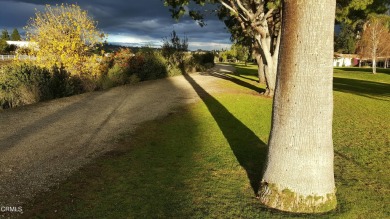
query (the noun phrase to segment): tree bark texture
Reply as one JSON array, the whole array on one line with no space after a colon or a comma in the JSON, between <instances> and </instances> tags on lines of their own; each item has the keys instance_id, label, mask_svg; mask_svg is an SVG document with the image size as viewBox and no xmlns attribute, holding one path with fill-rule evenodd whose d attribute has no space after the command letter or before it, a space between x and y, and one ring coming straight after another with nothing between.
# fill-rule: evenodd
<instances>
[{"instance_id":1,"label":"tree bark texture","mask_svg":"<svg viewBox=\"0 0 390 219\"><path fill-rule=\"evenodd\" d=\"M256 39L260 46L259 49L263 62L264 68L264 73L266 81L266 90L265 95L268 96L274 96L274 94L276 83L276 76L278 61L277 57L275 58L278 54L279 51L275 52L274 50L273 54L271 50L270 51L271 46L271 42L270 37L268 37L264 38L257 34ZM276 47L279 48L279 46Z\"/></svg>"},{"instance_id":2,"label":"tree bark texture","mask_svg":"<svg viewBox=\"0 0 390 219\"><path fill-rule=\"evenodd\" d=\"M266 83L266 81L264 73L264 64L262 59L261 54L259 50L259 47L256 42L254 42L252 48L253 49L252 54L256 60L256 62L258 66L258 73L259 83Z\"/></svg>"},{"instance_id":3,"label":"tree bark texture","mask_svg":"<svg viewBox=\"0 0 390 219\"><path fill-rule=\"evenodd\" d=\"M319 1L315 0L284 0L282 10L283 17L279 61L277 72L276 86L273 109L272 124L269 141L269 153L260 191L260 201L265 205L282 211L311 213L328 211L336 208L335 184L334 180L332 127L333 105L332 83L333 79L333 42L335 11L336 0Z\"/></svg>"},{"instance_id":4,"label":"tree bark texture","mask_svg":"<svg viewBox=\"0 0 390 219\"><path fill-rule=\"evenodd\" d=\"M266 83L266 81L264 71L264 64L262 60L261 55L256 52L255 51L255 56L258 67L258 73L259 83Z\"/></svg>"}]
</instances>

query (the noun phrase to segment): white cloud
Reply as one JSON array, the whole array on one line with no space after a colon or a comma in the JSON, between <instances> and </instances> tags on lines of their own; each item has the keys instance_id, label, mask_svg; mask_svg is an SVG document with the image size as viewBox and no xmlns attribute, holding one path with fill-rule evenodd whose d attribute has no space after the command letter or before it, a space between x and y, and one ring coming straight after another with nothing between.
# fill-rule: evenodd
<instances>
[{"instance_id":1,"label":"white cloud","mask_svg":"<svg viewBox=\"0 0 390 219\"><path fill-rule=\"evenodd\" d=\"M138 36L122 34L112 34L108 36L108 40L106 40L110 43L122 45L127 46L133 46L140 47L145 46L160 47L162 44L161 40L152 38L147 36L141 36L143 37Z\"/></svg>"},{"instance_id":2,"label":"white cloud","mask_svg":"<svg viewBox=\"0 0 390 219\"><path fill-rule=\"evenodd\" d=\"M224 43L206 42L189 42L189 49L192 50L202 49L203 50L217 50L226 49L230 49L231 45L230 43Z\"/></svg>"}]
</instances>

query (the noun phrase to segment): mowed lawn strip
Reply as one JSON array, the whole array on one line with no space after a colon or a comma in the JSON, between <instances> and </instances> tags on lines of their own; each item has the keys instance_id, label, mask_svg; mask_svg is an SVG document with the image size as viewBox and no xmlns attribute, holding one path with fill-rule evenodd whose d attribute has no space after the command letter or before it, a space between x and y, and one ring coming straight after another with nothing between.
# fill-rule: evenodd
<instances>
[{"instance_id":1,"label":"mowed lawn strip","mask_svg":"<svg viewBox=\"0 0 390 219\"><path fill-rule=\"evenodd\" d=\"M236 73L227 76L243 81L239 83L235 80L222 80L217 86L228 88L227 92L220 94L210 94L193 84L202 98L201 102L191 105L172 115L160 120L146 123L133 134L120 133L113 143L118 144L118 149L100 158L83 168L57 187L39 196L34 201L24 206L24 218L271 218L389 218L390 177L389 146L390 74L380 70L376 76L359 69L335 69L334 92L334 122L335 174L339 206L335 211L320 215L293 215L269 210L260 205L255 194L266 154L266 145L270 128L272 100L255 94L252 88L257 85L256 80L257 69L254 65L245 66L237 65ZM244 82L252 86L243 86Z\"/></svg>"}]
</instances>

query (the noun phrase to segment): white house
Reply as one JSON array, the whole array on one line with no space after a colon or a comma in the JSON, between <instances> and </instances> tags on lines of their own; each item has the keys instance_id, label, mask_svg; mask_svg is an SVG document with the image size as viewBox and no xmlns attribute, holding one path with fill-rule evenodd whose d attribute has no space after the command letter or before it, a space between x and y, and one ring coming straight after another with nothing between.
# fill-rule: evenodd
<instances>
[{"instance_id":1,"label":"white house","mask_svg":"<svg viewBox=\"0 0 390 219\"><path fill-rule=\"evenodd\" d=\"M27 47L32 43L28 41L7 41L5 42L9 45L13 45L19 48L22 47Z\"/></svg>"},{"instance_id":2,"label":"white house","mask_svg":"<svg viewBox=\"0 0 390 219\"><path fill-rule=\"evenodd\" d=\"M345 54L335 53L334 56L333 66L336 67L349 67L356 66L358 63L358 59L359 61L358 55L354 54Z\"/></svg>"}]
</instances>

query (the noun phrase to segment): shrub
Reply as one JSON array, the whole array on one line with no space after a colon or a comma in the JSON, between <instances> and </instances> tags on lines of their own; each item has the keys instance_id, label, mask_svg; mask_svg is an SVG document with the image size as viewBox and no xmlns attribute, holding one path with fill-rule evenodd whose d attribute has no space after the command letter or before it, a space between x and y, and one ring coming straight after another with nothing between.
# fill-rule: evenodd
<instances>
[{"instance_id":1,"label":"shrub","mask_svg":"<svg viewBox=\"0 0 390 219\"><path fill-rule=\"evenodd\" d=\"M124 68L120 65L116 63L111 69L109 69L107 76L113 83L115 86L120 85L126 84L128 75L127 77L126 69Z\"/></svg>"},{"instance_id":2,"label":"shrub","mask_svg":"<svg viewBox=\"0 0 390 219\"><path fill-rule=\"evenodd\" d=\"M129 62L129 71L130 75L133 74L137 74L142 71L145 64L145 56L141 53L137 53Z\"/></svg>"},{"instance_id":3,"label":"shrub","mask_svg":"<svg viewBox=\"0 0 390 219\"><path fill-rule=\"evenodd\" d=\"M139 82L140 80L140 78L136 75L134 74L130 76L129 79L129 84L135 84Z\"/></svg>"},{"instance_id":4,"label":"shrub","mask_svg":"<svg viewBox=\"0 0 390 219\"><path fill-rule=\"evenodd\" d=\"M142 70L142 74L140 75L139 76L141 80L145 79L146 80L152 80L167 77L168 75L168 66L166 61L162 55L158 52L153 52L153 53L146 56L146 58L144 66Z\"/></svg>"},{"instance_id":5,"label":"shrub","mask_svg":"<svg viewBox=\"0 0 390 219\"><path fill-rule=\"evenodd\" d=\"M31 65L23 64L21 65L12 65L2 68L0 80L0 104L2 108L7 108L16 107L21 105L34 103L41 100L50 99L52 95L50 88L50 81L51 77L50 72L46 69Z\"/></svg>"},{"instance_id":6,"label":"shrub","mask_svg":"<svg viewBox=\"0 0 390 219\"><path fill-rule=\"evenodd\" d=\"M51 73L52 73L49 85L50 92L51 94L50 98L59 98L74 95L72 94L80 93L80 84L81 83L77 82L76 76L71 76L69 72L66 71L64 67L60 67L54 66Z\"/></svg>"},{"instance_id":7,"label":"shrub","mask_svg":"<svg viewBox=\"0 0 390 219\"><path fill-rule=\"evenodd\" d=\"M108 56L103 56L103 57L100 63L99 68L99 76L106 75L107 75L108 72L110 68L112 68L114 64L114 55L110 55Z\"/></svg>"},{"instance_id":8,"label":"shrub","mask_svg":"<svg viewBox=\"0 0 390 219\"><path fill-rule=\"evenodd\" d=\"M87 92L91 92L97 90L98 90L98 78L97 76L93 76L86 74L78 76L76 75L72 75L70 79L72 84L74 88L74 93L72 94L79 94Z\"/></svg>"},{"instance_id":9,"label":"shrub","mask_svg":"<svg viewBox=\"0 0 390 219\"><path fill-rule=\"evenodd\" d=\"M205 65L207 63L213 63L214 65L214 54L210 52L205 52L207 53L199 54L193 54L193 56L196 62L201 65Z\"/></svg>"},{"instance_id":10,"label":"shrub","mask_svg":"<svg viewBox=\"0 0 390 219\"><path fill-rule=\"evenodd\" d=\"M72 76L62 67L53 67L50 72L48 69L24 63L25 64L17 64L9 65L1 69L0 86L0 102L1 108L10 108L38 102L44 100L63 97L84 92L86 90L85 85L86 84L85 80L78 76Z\"/></svg>"},{"instance_id":11,"label":"shrub","mask_svg":"<svg viewBox=\"0 0 390 219\"><path fill-rule=\"evenodd\" d=\"M207 62L209 63L205 63L204 66L207 70L208 69L213 68L215 64L213 63Z\"/></svg>"},{"instance_id":12,"label":"shrub","mask_svg":"<svg viewBox=\"0 0 390 219\"><path fill-rule=\"evenodd\" d=\"M185 71L187 72L204 71L214 66L214 54L210 52L206 52L208 53L196 54L192 54L192 56L186 59L185 62Z\"/></svg>"},{"instance_id":13,"label":"shrub","mask_svg":"<svg viewBox=\"0 0 390 219\"><path fill-rule=\"evenodd\" d=\"M171 77L181 75L183 74L183 72L179 67L173 66L175 67L170 67L168 70L168 76Z\"/></svg>"},{"instance_id":14,"label":"shrub","mask_svg":"<svg viewBox=\"0 0 390 219\"><path fill-rule=\"evenodd\" d=\"M128 71L129 67L130 60L132 59L134 55L130 49L128 48L121 48L120 50L116 52L113 58L114 62L114 64L119 65L119 67L123 69L124 72Z\"/></svg>"}]
</instances>

